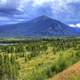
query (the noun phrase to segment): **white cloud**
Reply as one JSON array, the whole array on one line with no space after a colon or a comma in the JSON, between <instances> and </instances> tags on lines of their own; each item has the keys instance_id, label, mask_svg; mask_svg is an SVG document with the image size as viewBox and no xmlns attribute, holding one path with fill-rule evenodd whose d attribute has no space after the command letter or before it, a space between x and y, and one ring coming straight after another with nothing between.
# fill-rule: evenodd
<instances>
[{"instance_id":1,"label":"white cloud","mask_svg":"<svg viewBox=\"0 0 80 80\"><path fill-rule=\"evenodd\" d=\"M74 27L75 29L76 25L74 24L69 24L70 27Z\"/></svg>"},{"instance_id":2,"label":"white cloud","mask_svg":"<svg viewBox=\"0 0 80 80\"><path fill-rule=\"evenodd\" d=\"M0 0L0 8L15 8L19 6L20 0L19 1L17 0Z\"/></svg>"},{"instance_id":3,"label":"white cloud","mask_svg":"<svg viewBox=\"0 0 80 80\"><path fill-rule=\"evenodd\" d=\"M5 21L10 20L10 19L6 17L1 17L0 15L0 21Z\"/></svg>"},{"instance_id":4,"label":"white cloud","mask_svg":"<svg viewBox=\"0 0 80 80\"><path fill-rule=\"evenodd\" d=\"M76 23L78 24L69 24L70 28L71 27L77 28L75 27L80 28L80 23Z\"/></svg>"},{"instance_id":5,"label":"white cloud","mask_svg":"<svg viewBox=\"0 0 80 80\"><path fill-rule=\"evenodd\" d=\"M80 23L76 24L77 25L75 26L80 28Z\"/></svg>"},{"instance_id":6,"label":"white cloud","mask_svg":"<svg viewBox=\"0 0 80 80\"><path fill-rule=\"evenodd\" d=\"M55 0L33 0L33 5L32 3L33 7L38 6L44 5L45 3L49 3Z\"/></svg>"},{"instance_id":7,"label":"white cloud","mask_svg":"<svg viewBox=\"0 0 80 80\"><path fill-rule=\"evenodd\" d=\"M21 1L19 1L20 2L20 4L17 9L22 11L25 11L28 7L33 7L34 10L34 9L42 6L45 6L47 2L47 5L49 5L49 6L52 10L53 15L56 14L56 16L59 15L59 13L61 13L61 12L63 13L63 12L67 12L67 14L71 14L72 15L74 14L74 12L72 12L71 8L68 6L69 3L71 3L71 2L80 2L80 0L21 0ZM30 4L30 6L26 6ZM68 17L70 17L69 15ZM31 4L30 3L31 3Z\"/></svg>"},{"instance_id":8,"label":"white cloud","mask_svg":"<svg viewBox=\"0 0 80 80\"><path fill-rule=\"evenodd\" d=\"M0 0L0 7L1 5L5 5L7 4L13 6L19 5L17 6L20 9L20 8L25 8L25 7L30 2L32 3L32 6L41 6L44 5L46 3L52 4L51 7L56 6L54 8L58 9L58 8L60 9L59 7L65 6L67 4L72 2L80 2L80 0L20 0L18 1L18 0ZM57 7L58 7L58 8Z\"/></svg>"},{"instance_id":9,"label":"white cloud","mask_svg":"<svg viewBox=\"0 0 80 80\"><path fill-rule=\"evenodd\" d=\"M63 11L64 10L68 12L69 13L71 13L71 9L68 7L68 3L75 2L80 2L80 0L18 0L20 1L16 0L0 0L0 6L3 5L3 6L7 4L10 8L10 6L17 7L17 9L22 11L26 10L26 6L28 7L29 7L33 6L31 7L35 8L46 5L47 2L49 5L49 7L53 8L52 9L53 15L54 13L59 14L59 12ZM30 6L27 6L28 5L30 4Z\"/></svg>"},{"instance_id":10,"label":"white cloud","mask_svg":"<svg viewBox=\"0 0 80 80\"><path fill-rule=\"evenodd\" d=\"M47 3L54 4L50 6L57 6L53 8L56 8L58 6L63 6L69 3L74 2L78 2L79 1L80 3L80 0L73 0L75 1L71 0L21 0L20 2L19 0L21 7L22 5L25 9L25 5L27 5L27 3L32 2L32 5L35 6L41 6L45 4L46 3ZM19 7L20 7L20 6L19 5Z\"/></svg>"},{"instance_id":11,"label":"white cloud","mask_svg":"<svg viewBox=\"0 0 80 80\"><path fill-rule=\"evenodd\" d=\"M33 17L34 15L38 16L38 14L41 15L39 14L44 13L45 15L49 15L48 14L55 19L62 20L64 22L65 21L69 21L69 20L73 21L73 18L75 22L79 17L78 17L80 12L78 9L78 13L75 12L77 11L73 9L75 8L72 8L77 5L73 5L73 7L72 6L69 6L69 3L73 3L78 2L80 3L80 0L0 0L0 7L6 5L8 2L9 7L12 8L9 6L13 6L13 7L18 9L19 10L25 12L23 13L31 17ZM77 16L74 14L79 14ZM48 11L43 10L45 9ZM45 13L48 12L50 13ZM49 7L49 11L48 9ZM74 26L73 24L72 26Z\"/></svg>"},{"instance_id":12,"label":"white cloud","mask_svg":"<svg viewBox=\"0 0 80 80\"><path fill-rule=\"evenodd\" d=\"M8 0L0 0L0 5L1 7L5 5L7 1Z\"/></svg>"}]
</instances>

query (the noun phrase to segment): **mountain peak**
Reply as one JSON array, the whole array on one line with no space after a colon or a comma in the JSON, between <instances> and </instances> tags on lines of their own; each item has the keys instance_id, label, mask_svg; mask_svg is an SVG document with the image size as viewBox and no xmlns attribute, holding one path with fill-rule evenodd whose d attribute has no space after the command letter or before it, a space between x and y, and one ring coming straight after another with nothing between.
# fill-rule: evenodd
<instances>
[{"instance_id":1,"label":"mountain peak","mask_svg":"<svg viewBox=\"0 0 80 80\"><path fill-rule=\"evenodd\" d=\"M42 16L38 16L44 18L50 18L46 15L40 15Z\"/></svg>"},{"instance_id":2,"label":"mountain peak","mask_svg":"<svg viewBox=\"0 0 80 80\"><path fill-rule=\"evenodd\" d=\"M37 18L46 19L52 19L48 16L44 15L40 16Z\"/></svg>"},{"instance_id":3,"label":"mountain peak","mask_svg":"<svg viewBox=\"0 0 80 80\"><path fill-rule=\"evenodd\" d=\"M55 20L49 17L50 16L43 15L41 16L39 16L36 18L32 20L42 21L46 21L49 20L50 21Z\"/></svg>"},{"instance_id":4,"label":"mountain peak","mask_svg":"<svg viewBox=\"0 0 80 80\"><path fill-rule=\"evenodd\" d=\"M72 28L57 20L56 20L44 15L40 16L30 21L26 21L21 23L14 24L2 26L0 26L0 37L9 37L7 36L12 37L20 36L24 37L25 35L25 37L30 36L37 37L35 36L42 37L46 36L49 37L47 36L52 37L58 37L62 36L60 37L65 36L80 36L80 32L78 32L79 30L76 31L76 29Z\"/></svg>"}]
</instances>

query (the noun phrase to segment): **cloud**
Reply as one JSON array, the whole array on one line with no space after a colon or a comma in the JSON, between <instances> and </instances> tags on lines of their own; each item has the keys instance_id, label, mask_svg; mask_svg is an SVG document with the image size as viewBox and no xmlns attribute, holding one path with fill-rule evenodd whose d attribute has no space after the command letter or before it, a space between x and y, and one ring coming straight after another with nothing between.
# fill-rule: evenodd
<instances>
[{"instance_id":1,"label":"cloud","mask_svg":"<svg viewBox=\"0 0 80 80\"><path fill-rule=\"evenodd\" d=\"M17 8L19 6L20 2L21 1L15 0L0 0L0 8Z\"/></svg>"},{"instance_id":2,"label":"cloud","mask_svg":"<svg viewBox=\"0 0 80 80\"><path fill-rule=\"evenodd\" d=\"M14 24L20 22L24 21L22 20L24 19L18 19L12 18L14 19L7 17L1 17L0 15L0 25L10 24Z\"/></svg>"},{"instance_id":3,"label":"cloud","mask_svg":"<svg viewBox=\"0 0 80 80\"><path fill-rule=\"evenodd\" d=\"M54 0L33 0L33 5L32 3L33 7L37 6L41 6L45 4L46 3L50 3Z\"/></svg>"},{"instance_id":4,"label":"cloud","mask_svg":"<svg viewBox=\"0 0 80 80\"><path fill-rule=\"evenodd\" d=\"M80 2L80 0L23 0L20 2L20 6L19 4L18 9L24 12L26 12L26 13L31 15L32 13L32 15L38 13L39 9L40 11L41 12L45 9L43 8L46 7L48 8L44 8L49 12L49 11L52 13L48 14L52 16L50 17L54 17L53 18L61 20L62 18L62 20L66 19L67 21L74 20L78 19L80 12L79 7L80 6L76 7L78 2L79 4ZM76 10L79 12L77 14L79 15L75 16L76 14ZM47 15L45 12L43 13L45 14ZM41 14L43 14L41 13L39 13ZM76 8L73 8L74 7Z\"/></svg>"},{"instance_id":5,"label":"cloud","mask_svg":"<svg viewBox=\"0 0 80 80\"><path fill-rule=\"evenodd\" d=\"M20 1L16 0L0 0L0 8L3 7L11 8L15 8L23 12L23 14L21 14L23 17L23 19L25 15L25 19L27 17L31 17L29 18L37 16L44 14L49 16L55 19L59 20L63 22L71 22L80 21L79 17L80 17L79 13L80 15L80 0L18 0Z\"/></svg>"},{"instance_id":6,"label":"cloud","mask_svg":"<svg viewBox=\"0 0 80 80\"><path fill-rule=\"evenodd\" d=\"M10 19L6 17L1 17L0 15L0 21L4 21L5 20L6 21Z\"/></svg>"},{"instance_id":7,"label":"cloud","mask_svg":"<svg viewBox=\"0 0 80 80\"><path fill-rule=\"evenodd\" d=\"M7 1L5 0L0 0L0 6L4 5L4 3L5 5Z\"/></svg>"},{"instance_id":8,"label":"cloud","mask_svg":"<svg viewBox=\"0 0 80 80\"><path fill-rule=\"evenodd\" d=\"M70 28L71 27L77 28L75 27L80 28L80 23L76 23L78 24L69 24Z\"/></svg>"},{"instance_id":9,"label":"cloud","mask_svg":"<svg viewBox=\"0 0 80 80\"><path fill-rule=\"evenodd\" d=\"M80 23L79 23L77 24L75 25L80 28Z\"/></svg>"},{"instance_id":10,"label":"cloud","mask_svg":"<svg viewBox=\"0 0 80 80\"><path fill-rule=\"evenodd\" d=\"M27 8L31 7L35 9L35 8L45 6L46 4L49 5L50 8L52 8L52 11L57 13L61 11L65 10L70 11L71 11L68 5L69 3L73 3L77 2L80 3L80 0L18 0L20 1L16 0L0 0L0 6L5 6L3 7L9 6L8 9L10 6L21 10L25 10ZM63 9L63 10L62 10L62 9Z\"/></svg>"}]
</instances>

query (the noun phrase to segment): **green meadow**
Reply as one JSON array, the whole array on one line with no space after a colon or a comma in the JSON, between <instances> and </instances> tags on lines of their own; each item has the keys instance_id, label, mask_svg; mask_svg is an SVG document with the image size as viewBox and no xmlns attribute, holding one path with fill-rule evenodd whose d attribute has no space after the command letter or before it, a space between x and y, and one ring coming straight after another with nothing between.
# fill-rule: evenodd
<instances>
[{"instance_id":1,"label":"green meadow","mask_svg":"<svg viewBox=\"0 0 80 80\"><path fill-rule=\"evenodd\" d=\"M21 40L17 39L18 40L10 39L11 40L5 39L1 39L0 42L1 46L0 44L0 80L49 80L50 78L63 71L72 65L78 62L79 60L80 62L80 38L47 38L43 39L36 39L38 40L32 39L25 39ZM78 78L77 78L73 80L78 80L80 79L79 75ZM70 80L72 80L71 78Z\"/></svg>"}]
</instances>

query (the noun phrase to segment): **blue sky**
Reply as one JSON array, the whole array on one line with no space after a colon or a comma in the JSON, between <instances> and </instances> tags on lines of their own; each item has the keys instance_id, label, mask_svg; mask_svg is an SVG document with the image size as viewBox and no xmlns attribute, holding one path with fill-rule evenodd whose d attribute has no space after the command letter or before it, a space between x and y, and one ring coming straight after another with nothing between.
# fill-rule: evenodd
<instances>
[{"instance_id":1,"label":"blue sky","mask_svg":"<svg viewBox=\"0 0 80 80\"><path fill-rule=\"evenodd\" d=\"M18 22L28 19L26 20L29 20L35 17L42 15L47 15L53 18L54 19L56 19L63 22L67 24L70 24L72 26L76 26L77 28L77 23L79 27L80 19L80 0L0 0L0 23L5 23L3 22L7 23ZM13 11L14 9L14 12L11 12L11 10Z\"/></svg>"}]
</instances>

